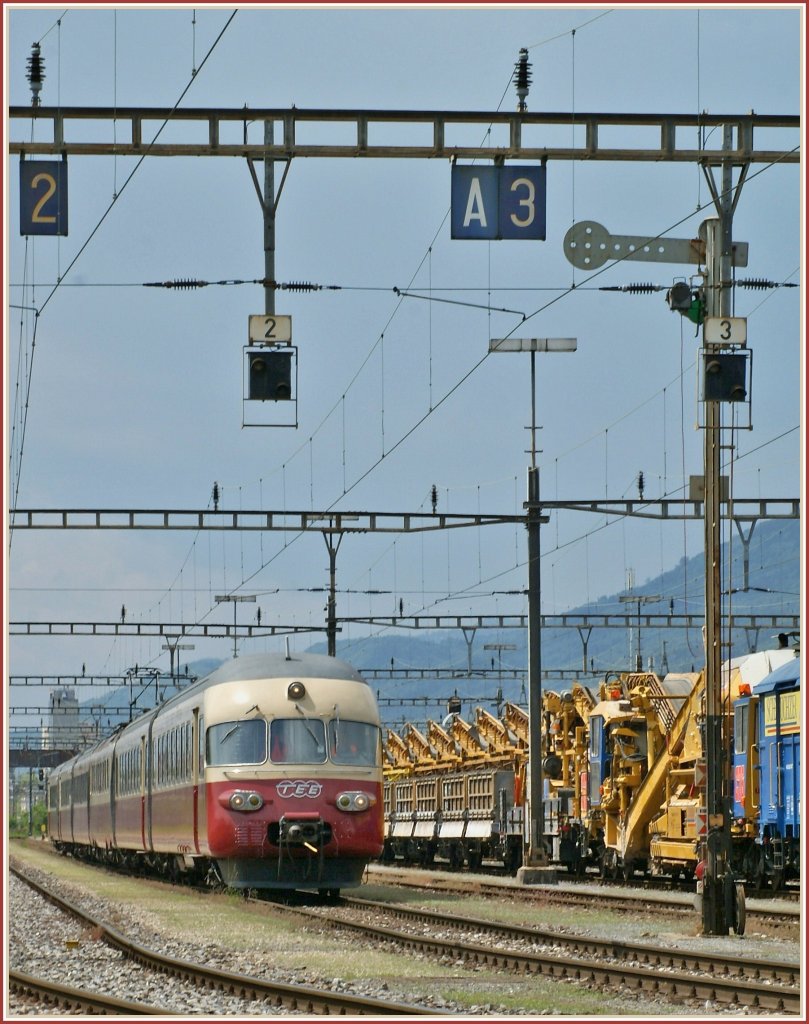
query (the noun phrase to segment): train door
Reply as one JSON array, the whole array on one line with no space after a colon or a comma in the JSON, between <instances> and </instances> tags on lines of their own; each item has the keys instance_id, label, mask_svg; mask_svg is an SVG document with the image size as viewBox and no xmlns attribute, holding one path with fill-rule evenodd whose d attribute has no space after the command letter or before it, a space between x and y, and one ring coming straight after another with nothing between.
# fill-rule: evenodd
<instances>
[{"instance_id":1,"label":"train door","mask_svg":"<svg viewBox=\"0 0 809 1024\"><path fill-rule=\"evenodd\" d=\"M779 754L782 796L783 816L780 822L782 836L799 835L800 765L800 690L791 690L779 692Z\"/></svg>"},{"instance_id":2,"label":"train door","mask_svg":"<svg viewBox=\"0 0 809 1024\"><path fill-rule=\"evenodd\" d=\"M594 807L601 807L601 787L605 774L604 733L604 719L600 716L594 716L589 719L590 733L589 762L589 806Z\"/></svg>"},{"instance_id":3,"label":"train door","mask_svg":"<svg viewBox=\"0 0 809 1024\"><path fill-rule=\"evenodd\" d=\"M752 819L758 806L758 777L755 767L756 733L756 698L745 697L736 701L734 708L733 798L733 814L735 818Z\"/></svg>"},{"instance_id":4,"label":"train door","mask_svg":"<svg viewBox=\"0 0 809 1024\"><path fill-rule=\"evenodd\" d=\"M70 787L69 791L70 795L69 818L69 837L71 842L75 842L74 821L75 800L76 792L75 767L72 767L70 771Z\"/></svg>"},{"instance_id":5,"label":"train door","mask_svg":"<svg viewBox=\"0 0 809 1024\"><path fill-rule=\"evenodd\" d=\"M200 818L205 822L205 809L204 758L204 720L200 715L200 708L193 708L192 748L193 836L195 853L200 853L199 835L200 831Z\"/></svg>"},{"instance_id":6,"label":"train door","mask_svg":"<svg viewBox=\"0 0 809 1024\"><path fill-rule=\"evenodd\" d=\"M145 800L145 833L148 844L145 848L149 851L153 850L153 794L156 778L156 754L153 730L155 717L153 713L149 719L146 729L146 734L142 741L145 745L144 754L144 762L145 784L144 788Z\"/></svg>"},{"instance_id":7,"label":"train door","mask_svg":"<svg viewBox=\"0 0 809 1024\"><path fill-rule=\"evenodd\" d=\"M147 829L148 805L147 780L148 770L147 766L148 746L145 734L140 741L140 816L141 838L143 849L146 850L151 847L147 844Z\"/></svg>"},{"instance_id":8,"label":"train door","mask_svg":"<svg viewBox=\"0 0 809 1024\"><path fill-rule=\"evenodd\" d=\"M117 751L118 739L116 738L110 753L109 770L109 786L108 795L109 801L110 823L109 834L113 847L116 843L117 828L116 819L116 808L117 804L116 795L118 768L118 760Z\"/></svg>"},{"instance_id":9,"label":"train door","mask_svg":"<svg viewBox=\"0 0 809 1024\"><path fill-rule=\"evenodd\" d=\"M781 755L779 694L775 692L764 695L762 699L763 707L762 767L764 786L762 797L762 822L774 826L776 832L782 835L783 784Z\"/></svg>"}]
</instances>

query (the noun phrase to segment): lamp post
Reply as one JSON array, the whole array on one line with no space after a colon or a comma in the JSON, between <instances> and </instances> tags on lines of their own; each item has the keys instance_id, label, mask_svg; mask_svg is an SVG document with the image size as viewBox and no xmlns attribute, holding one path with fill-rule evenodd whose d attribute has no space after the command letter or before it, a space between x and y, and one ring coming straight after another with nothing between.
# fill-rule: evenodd
<instances>
[{"instance_id":1,"label":"lamp post","mask_svg":"<svg viewBox=\"0 0 809 1024\"><path fill-rule=\"evenodd\" d=\"M631 603L633 602L637 604L637 646L635 658L635 672L643 672L641 648L641 605L645 603L651 603L658 602L662 599L660 595L643 595L631 593L619 596L620 603Z\"/></svg>"},{"instance_id":2,"label":"lamp post","mask_svg":"<svg viewBox=\"0 0 809 1024\"><path fill-rule=\"evenodd\" d=\"M336 656L337 619L336 612L336 556L343 538L342 521L357 520L359 516L351 515L336 514L332 516L307 516L307 523L325 521L330 524L330 529L323 529L322 533L329 555L329 589L326 609L327 617L327 654L332 657Z\"/></svg>"},{"instance_id":3,"label":"lamp post","mask_svg":"<svg viewBox=\"0 0 809 1024\"><path fill-rule=\"evenodd\" d=\"M516 645L512 644L494 643L492 644L484 644L484 650L496 650L498 653L498 674L501 681L502 679L502 650L516 650Z\"/></svg>"},{"instance_id":4,"label":"lamp post","mask_svg":"<svg viewBox=\"0 0 809 1024\"><path fill-rule=\"evenodd\" d=\"M194 644L184 644L179 642L179 638L174 642L167 636L166 644L162 645L162 649L170 651L170 674L173 685L175 681L175 657L176 653L179 649L188 650L196 648Z\"/></svg>"},{"instance_id":5,"label":"lamp post","mask_svg":"<svg viewBox=\"0 0 809 1024\"><path fill-rule=\"evenodd\" d=\"M238 603L247 602L255 603L257 599L255 595L239 595L232 594L228 595L216 595L215 598L216 603L225 603L232 602L234 607L234 633L233 640L234 646L233 657L237 658L237 640L236 631L237 627L236 616Z\"/></svg>"},{"instance_id":6,"label":"lamp post","mask_svg":"<svg viewBox=\"0 0 809 1024\"><path fill-rule=\"evenodd\" d=\"M537 352L572 352L577 350L577 338L517 338L510 337L502 339L490 339L489 352L531 352L531 462L528 470L526 512L526 524L528 544L528 700L530 760L528 798L529 825L526 867L547 865L547 853L544 842L544 821L542 756L541 612L540 523L549 519L541 515L539 483L539 470L536 464L536 386L535 357Z\"/></svg>"}]
</instances>

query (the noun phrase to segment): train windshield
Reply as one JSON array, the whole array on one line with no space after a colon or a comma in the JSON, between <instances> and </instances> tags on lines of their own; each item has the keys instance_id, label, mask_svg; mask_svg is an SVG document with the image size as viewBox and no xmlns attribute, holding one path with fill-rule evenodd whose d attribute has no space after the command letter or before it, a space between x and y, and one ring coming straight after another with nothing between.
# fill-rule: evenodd
<instances>
[{"instance_id":1,"label":"train windshield","mask_svg":"<svg viewBox=\"0 0 809 1024\"><path fill-rule=\"evenodd\" d=\"M207 764L213 766L244 764L259 764L264 762L267 756L266 741L266 722L261 719L252 719L246 721L228 722L211 726L207 733L207 751L206 756Z\"/></svg>"},{"instance_id":2,"label":"train windshield","mask_svg":"<svg viewBox=\"0 0 809 1024\"><path fill-rule=\"evenodd\" d=\"M323 763L326 759L325 730L323 720L308 718L274 719L270 726L270 758L275 763Z\"/></svg>"},{"instance_id":3,"label":"train windshield","mask_svg":"<svg viewBox=\"0 0 809 1024\"><path fill-rule=\"evenodd\" d=\"M381 762L381 733L377 726L366 723L334 719L329 722L329 747L331 759L334 763L363 766L375 766Z\"/></svg>"}]
</instances>

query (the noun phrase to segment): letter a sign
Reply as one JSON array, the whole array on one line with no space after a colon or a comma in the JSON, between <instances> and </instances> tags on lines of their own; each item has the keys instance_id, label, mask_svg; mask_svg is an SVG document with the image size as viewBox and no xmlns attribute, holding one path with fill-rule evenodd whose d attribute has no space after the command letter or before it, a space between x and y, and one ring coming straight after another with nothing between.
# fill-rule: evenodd
<instances>
[{"instance_id":1,"label":"letter a sign","mask_svg":"<svg viewBox=\"0 0 809 1024\"><path fill-rule=\"evenodd\" d=\"M452 239L521 239L544 240L546 227L546 172L544 166L526 165L478 166L457 164L452 166L451 235Z\"/></svg>"}]
</instances>

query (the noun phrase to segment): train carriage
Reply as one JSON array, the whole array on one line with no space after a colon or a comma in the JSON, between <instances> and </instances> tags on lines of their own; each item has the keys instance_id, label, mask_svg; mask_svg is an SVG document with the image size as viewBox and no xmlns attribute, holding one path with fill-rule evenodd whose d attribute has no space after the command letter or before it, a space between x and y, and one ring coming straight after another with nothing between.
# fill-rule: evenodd
<instances>
[{"instance_id":1,"label":"train carriage","mask_svg":"<svg viewBox=\"0 0 809 1024\"><path fill-rule=\"evenodd\" d=\"M800 733L801 727L800 658L791 658L746 692L734 705L734 755L732 795L735 832L741 840L737 868L760 887L769 881L776 890L788 879L798 877L800 865Z\"/></svg>"},{"instance_id":2,"label":"train carriage","mask_svg":"<svg viewBox=\"0 0 809 1024\"><path fill-rule=\"evenodd\" d=\"M359 884L367 862L381 853L383 823L380 723L375 699L368 685L352 667L337 659L316 655L287 656L257 654L235 659L94 747L53 770L49 782L49 830L53 843L63 850L131 866L148 864L175 878L182 873L211 878L235 888L312 888L328 891Z\"/></svg>"}]
</instances>

